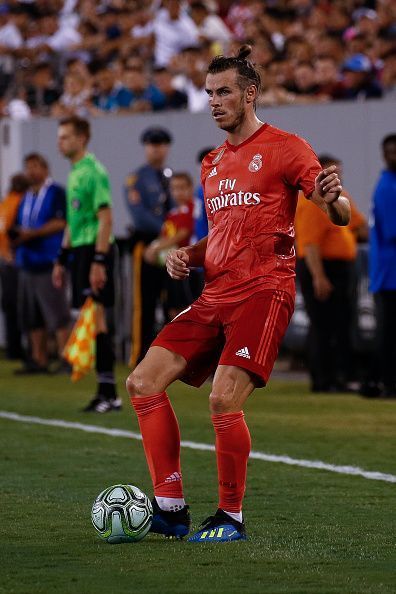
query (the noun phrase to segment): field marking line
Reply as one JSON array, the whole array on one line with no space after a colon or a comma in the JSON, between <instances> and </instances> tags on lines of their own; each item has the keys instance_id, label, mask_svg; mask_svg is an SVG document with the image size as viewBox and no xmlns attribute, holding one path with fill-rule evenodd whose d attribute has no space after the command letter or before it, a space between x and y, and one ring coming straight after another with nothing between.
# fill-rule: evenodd
<instances>
[{"instance_id":1,"label":"field marking line","mask_svg":"<svg viewBox=\"0 0 396 594\"><path fill-rule=\"evenodd\" d=\"M346 465L334 465L318 460L313 460L295 459L286 455L275 455L257 451L252 451L249 458L264 461L327 471L340 474L359 476L371 480L383 481L390 483L396 483L396 475L388 474L376 471L368 471L356 466ZM0 411L0 418L25 423L64 428L78 430L90 433L102 434L113 437L121 437L138 440L143 439L139 433L120 429L103 427L56 419L47 419L34 416L28 416L6 411ZM181 441L181 447L203 451L215 451L214 445L190 441Z\"/></svg>"}]
</instances>

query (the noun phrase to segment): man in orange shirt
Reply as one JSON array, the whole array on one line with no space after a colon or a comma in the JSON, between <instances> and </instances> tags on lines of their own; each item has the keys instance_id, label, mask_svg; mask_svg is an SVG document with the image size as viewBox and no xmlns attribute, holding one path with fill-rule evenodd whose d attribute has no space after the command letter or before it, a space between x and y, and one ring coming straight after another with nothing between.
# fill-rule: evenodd
<instances>
[{"instance_id":1,"label":"man in orange shirt","mask_svg":"<svg viewBox=\"0 0 396 594\"><path fill-rule=\"evenodd\" d=\"M368 236L367 222L363 214L359 211L350 195L344 189L342 194L349 199L351 208L351 220L348 226L341 227L333 224L326 215L300 193L295 219L297 258L297 272L310 324L308 347L308 363L311 379L311 388L313 392L325 392L340 391L344 389L351 366L351 322L353 318L354 298L354 268L357 252L357 242L367 240ZM336 164L338 175L342 175L342 166L339 160L329 155L323 155L318 157L323 168Z\"/></svg>"},{"instance_id":2,"label":"man in orange shirt","mask_svg":"<svg viewBox=\"0 0 396 594\"><path fill-rule=\"evenodd\" d=\"M18 284L18 271L14 264L14 254L11 248L10 239L8 233L14 225L23 193L28 189L28 181L23 174L16 174L11 177L9 192L0 203L0 271L1 293L1 308L4 315L6 339L6 353L8 358L13 359L20 359L22 355L21 338L18 321L18 308L17 304Z\"/></svg>"}]
</instances>

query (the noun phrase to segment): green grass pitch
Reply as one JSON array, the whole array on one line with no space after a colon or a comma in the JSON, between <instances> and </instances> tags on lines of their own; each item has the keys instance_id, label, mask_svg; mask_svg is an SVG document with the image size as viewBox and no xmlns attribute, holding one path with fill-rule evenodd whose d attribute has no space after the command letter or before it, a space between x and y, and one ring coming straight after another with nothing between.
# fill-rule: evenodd
<instances>
[{"instance_id":1,"label":"green grass pitch","mask_svg":"<svg viewBox=\"0 0 396 594\"><path fill-rule=\"evenodd\" d=\"M150 593L189 594L208 593L379 594L396 593L396 484L257 460L250 460L245 512L249 542L203 545L172 541L151 535L138 544L110 545L98 539L90 523L91 502L104 487L120 482L129 482L152 494L140 441L0 419L1 442L0 466L1 486L0 592L7 594L44 594L61 593L92 594ZM351 395L310 395L304 383L273 380L265 390L256 391L245 408L255 451L354 466L396 475L396 401L367 401ZM0 361L0 410L137 431L137 424L122 386L128 369L119 366L118 377L125 404L123 412L100 416L78 412L91 396L94 384L92 376L73 386L66 377L15 378L12 374L13 365ZM214 452L182 449L182 463L186 493L195 527L216 508L217 494ZM213 443L213 433L207 409L208 385L198 391L177 383L169 391L179 418L183 440Z\"/></svg>"}]
</instances>

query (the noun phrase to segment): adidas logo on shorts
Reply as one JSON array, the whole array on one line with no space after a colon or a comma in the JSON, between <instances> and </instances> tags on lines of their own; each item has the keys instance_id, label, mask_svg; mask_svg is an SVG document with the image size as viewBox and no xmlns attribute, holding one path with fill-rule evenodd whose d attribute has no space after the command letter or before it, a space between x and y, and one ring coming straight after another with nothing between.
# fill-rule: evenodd
<instances>
[{"instance_id":1,"label":"adidas logo on shorts","mask_svg":"<svg viewBox=\"0 0 396 594\"><path fill-rule=\"evenodd\" d=\"M244 347L240 349L235 353L235 355L240 356L245 358L250 359L250 355L249 351L247 347Z\"/></svg>"},{"instance_id":2,"label":"adidas logo on shorts","mask_svg":"<svg viewBox=\"0 0 396 594\"><path fill-rule=\"evenodd\" d=\"M213 176L217 175L217 169L218 168L214 167L209 174L208 177L209 178Z\"/></svg>"}]
</instances>

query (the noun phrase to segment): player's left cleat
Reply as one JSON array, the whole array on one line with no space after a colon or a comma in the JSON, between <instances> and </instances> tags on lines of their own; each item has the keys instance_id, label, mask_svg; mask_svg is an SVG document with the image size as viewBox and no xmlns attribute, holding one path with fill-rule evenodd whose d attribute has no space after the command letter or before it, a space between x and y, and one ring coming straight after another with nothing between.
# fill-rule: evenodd
<instances>
[{"instance_id":1,"label":"player's left cleat","mask_svg":"<svg viewBox=\"0 0 396 594\"><path fill-rule=\"evenodd\" d=\"M154 497L152 501L153 513L153 518L150 530L150 532L161 534L168 538L181 539L187 535L190 529L191 522L188 505L187 505L182 509L178 511L174 511L170 512L162 510Z\"/></svg>"},{"instance_id":2,"label":"player's left cleat","mask_svg":"<svg viewBox=\"0 0 396 594\"><path fill-rule=\"evenodd\" d=\"M244 522L239 522L235 520L221 509L218 509L215 515L207 518L200 526L200 530L188 539L188 542L198 542L203 543L208 542L212 543L217 542L227 542L239 540L247 540Z\"/></svg>"}]
</instances>

